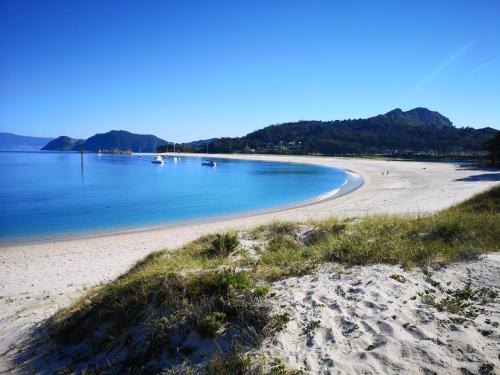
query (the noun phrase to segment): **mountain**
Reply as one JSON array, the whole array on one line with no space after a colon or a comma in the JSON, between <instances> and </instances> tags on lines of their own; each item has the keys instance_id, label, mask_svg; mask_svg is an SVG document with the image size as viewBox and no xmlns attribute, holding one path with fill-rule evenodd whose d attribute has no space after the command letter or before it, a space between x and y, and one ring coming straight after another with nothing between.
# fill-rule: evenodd
<instances>
[{"instance_id":1,"label":"mountain","mask_svg":"<svg viewBox=\"0 0 500 375\"><path fill-rule=\"evenodd\" d=\"M153 152L155 147L168 143L168 142L153 135L146 135L136 134L121 130L113 130L106 133L97 134L85 140L79 140L63 136L56 139L45 146L43 150L56 150L60 151L65 150L79 151L83 150L87 151L110 150L127 150L135 152Z\"/></svg>"},{"instance_id":2,"label":"mountain","mask_svg":"<svg viewBox=\"0 0 500 375\"><path fill-rule=\"evenodd\" d=\"M38 151L45 145L49 142L55 138L23 136L10 133L0 133L0 150L5 151L5 150L18 151Z\"/></svg>"},{"instance_id":3,"label":"mountain","mask_svg":"<svg viewBox=\"0 0 500 375\"><path fill-rule=\"evenodd\" d=\"M74 150L99 151L99 149L104 150L129 150L135 152L154 152L155 148L163 144L167 144L168 142L153 135L146 135L136 134L121 130L113 130L109 132L94 135L81 144L75 146Z\"/></svg>"},{"instance_id":4,"label":"mountain","mask_svg":"<svg viewBox=\"0 0 500 375\"><path fill-rule=\"evenodd\" d=\"M82 144L86 140L79 139L75 139L65 136L61 136L51 141L42 148L42 150L66 151L70 151L74 149L75 146Z\"/></svg>"},{"instance_id":5,"label":"mountain","mask_svg":"<svg viewBox=\"0 0 500 375\"><path fill-rule=\"evenodd\" d=\"M435 111L431 111L425 108L419 107L406 112L405 112L398 108L391 111L383 115L375 116L385 118L391 121L395 121L401 124L405 124L411 126L432 126L441 128L442 127L452 127L453 125L451 121L446 117Z\"/></svg>"},{"instance_id":6,"label":"mountain","mask_svg":"<svg viewBox=\"0 0 500 375\"><path fill-rule=\"evenodd\" d=\"M208 144L209 144L217 138L211 138L207 139L204 139L195 141L187 142L189 143L184 143L185 145L190 146L196 147L199 146L205 146Z\"/></svg>"},{"instance_id":7,"label":"mountain","mask_svg":"<svg viewBox=\"0 0 500 375\"><path fill-rule=\"evenodd\" d=\"M474 129L469 127L463 128L456 128L449 119L437 112L422 108L416 108L405 112L398 108L385 114L363 119L356 119L329 121L306 121L292 122L269 126L238 138L219 138L212 141L209 146L209 152L229 153L234 152L261 152L266 153L343 155L356 154L408 154L413 155L425 153L430 155L463 152L477 152L482 151L486 142L498 132L493 128ZM204 152L204 147L191 147L191 151ZM183 149L190 148L186 144Z\"/></svg>"}]
</instances>

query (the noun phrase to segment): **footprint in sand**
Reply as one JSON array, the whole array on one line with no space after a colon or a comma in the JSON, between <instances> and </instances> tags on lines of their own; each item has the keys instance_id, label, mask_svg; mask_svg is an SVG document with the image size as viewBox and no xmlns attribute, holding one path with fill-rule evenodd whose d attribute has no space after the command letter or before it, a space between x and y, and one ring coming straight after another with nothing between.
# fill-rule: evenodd
<instances>
[{"instance_id":1,"label":"footprint in sand","mask_svg":"<svg viewBox=\"0 0 500 375\"><path fill-rule=\"evenodd\" d=\"M358 324L348 318L344 317L342 317L340 321L340 325L342 330L342 334L346 337L350 336L357 337L361 334L363 333L359 332L358 331L359 335L354 333L359 330L359 328Z\"/></svg>"},{"instance_id":2,"label":"footprint in sand","mask_svg":"<svg viewBox=\"0 0 500 375\"><path fill-rule=\"evenodd\" d=\"M377 309L378 307L379 306L375 303L371 301L365 301L364 303L366 307L370 308L371 309Z\"/></svg>"},{"instance_id":3,"label":"footprint in sand","mask_svg":"<svg viewBox=\"0 0 500 375\"><path fill-rule=\"evenodd\" d=\"M387 335L393 335L394 333L394 328L388 323L384 321L378 321L377 323L379 327L381 333L383 333Z\"/></svg>"},{"instance_id":4,"label":"footprint in sand","mask_svg":"<svg viewBox=\"0 0 500 375\"><path fill-rule=\"evenodd\" d=\"M377 334L376 330L367 322L363 320L364 321L360 321L360 323L363 327L365 331L371 334Z\"/></svg>"}]
</instances>

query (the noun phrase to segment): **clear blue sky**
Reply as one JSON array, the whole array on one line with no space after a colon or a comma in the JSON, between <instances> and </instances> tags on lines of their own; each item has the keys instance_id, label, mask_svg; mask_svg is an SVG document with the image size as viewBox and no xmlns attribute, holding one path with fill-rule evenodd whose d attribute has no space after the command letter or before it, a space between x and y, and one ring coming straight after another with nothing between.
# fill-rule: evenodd
<instances>
[{"instance_id":1,"label":"clear blue sky","mask_svg":"<svg viewBox=\"0 0 500 375\"><path fill-rule=\"evenodd\" d=\"M123 129L140 133L152 133L169 140L185 141L216 136L238 136L273 123L306 119L324 120L368 117L399 107L405 110L421 105L439 111L459 126L500 128L500 0L399 1L237 1L60 1L0 0L0 130L29 135L86 137L113 129Z\"/></svg>"}]
</instances>

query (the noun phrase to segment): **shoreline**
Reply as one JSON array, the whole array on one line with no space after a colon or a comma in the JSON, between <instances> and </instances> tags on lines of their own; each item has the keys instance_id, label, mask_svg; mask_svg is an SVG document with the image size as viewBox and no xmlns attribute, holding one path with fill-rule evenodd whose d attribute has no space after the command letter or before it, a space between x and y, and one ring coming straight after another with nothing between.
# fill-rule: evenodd
<instances>
[{"instance_id":1,"label":"shoreline","mask_svg":"<svg viewBox=\"0 0 500 375\"><path fill-rule=\"evenodd\" d=\"M309 163L340 168L349 171L355 171L363 180L363 185L350 193L299 207L220 221L203 220L198 223L176 227L78 239L72 238L60 241L10 246L0 245L0 373L12 371L8 359L22 346L22 339L30 329L63 307L67 306L88 289L117 277L126 271L139 260L154 251L167 248L174 250L199 237L210 233L243 230L277 221L290 221L303 222L331 217L350 218L374 215L420 215L434 212L458 203L500 183L500 170L496 170L492 179L492 170L463 168L447 163L394 161L305 156L252 155L209 155L213 157Z\"/></svg>"},{"instance_id":2,"label":"shoreline","mask_svg":"<svg viewBox=\"0 0 500 375\"><path fill-rule=\"evenodd\" d=\"M49 236L38 236L15 239L0 240L0 250L3 246L11 247L42 244L66 241L83 240L87 239L121 235L126 234L140 233L158 231L179 228L211 222L223 222L240 219L248 218L260 215L278 213L292 209L305 207L346 195L358 189L363 186L364 182L363 178L358 174L349 170L341 169L347 174L347 179L341 186L317 196L306 200L292 203L230 214L217 215L186 220L162 223L126 228L122 228L95 230L87 232L75 232L64 234Z\"/></svg>"}]
</instances>

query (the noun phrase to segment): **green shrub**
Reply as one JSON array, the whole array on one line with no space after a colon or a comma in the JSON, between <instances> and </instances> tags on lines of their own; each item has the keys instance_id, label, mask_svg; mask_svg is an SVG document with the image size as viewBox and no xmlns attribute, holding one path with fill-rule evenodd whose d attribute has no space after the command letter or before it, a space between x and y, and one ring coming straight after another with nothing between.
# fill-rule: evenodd
<instances>
[{"instance_id":1,"label":"green shrub","mask_svg":"<svg viewBox=\"0 0 500 375\"><path fill-rule=\"evenodd\" d=\"M252 373L253 367L251 359L249 355L243 352L243 349L235 348L228 353L224 353L218 352L214 353L206 369L206 375L247 375Z\"/></svg>"},{"instance_id":2,"label":"green shrub","mask_svg":"<svg viewBox=\"0 0 500 375\"><path fill-rule=\"evenodd\" d=\"M214 239L212 240L211 245L207 251L208 255L213 256L220 257L224 257L228 255L236 249L239 244L239 241L236 234L225 233L223 234L216 234Z\"/></svg>"},{"instance_id":3,"label":"green shrub","mask_svg":"<svg viewBox=\"0 0 500 375\"><path fill-rule=\"evenodd\" d=\"M403 275L397 274L393 274L389 277L401 283L406 283L406 279Z\"/></svg>"},{"instance_id":4,"label":"green shrub","mask_svg":"<svg viewBox=\"0 0 500 375\"><path fill-rule=\"evenodd\" d=\"M479 374L482 375L495 375L495 366L493 363L489 362L484 362L479 368Z\"/></svg>"},{"instance_id":5,"label":"green shrub","mask_svg":"<svg viewBox=\"0 0 500 375\"><path fill-rule=\"evenodd\" d=\"M452 289L445 290L446 295L443 299L438 300L432 295L432 291L428 291L429 294L421 295L422 301L427 304L434 306L440 311L444 311L471 319L475 319L476 317L484 312L483 306L496 301L498 297L498 292L494 289L485 287L477 289L473 287L471 275L469 274L468 279L462 288Z\"/></svg>"},{"instance_id":6,"label":"green shrub","mask_svg":"<svg viewBox=\"0 0 500 375\"><path fill-rule=\"evenodd\" d=\"M280 236L285 235L294 236L298 230L299 228L298 224L293 222L275 222L268 226L269 233L273 236L275 235Z\"/></svg>"},{"instance_id":7,"label":"green shrub","mask_svg":"<svg viewBox=\"0 0 500 375\"><path fill-rule=\"evenodd\" d=\"M213 337L219 332L223 325L225 321L226 317L225 313L217 311L203 317L200 323L200 328L199 326L200 331L203 335Z\"/></svg>"},{"instance_id":8,"label":"green shrub","mask_svg":"<svg viewBox=\"0 0 500 375\"><path fill-rule=\"evenodd\" d=\"M307 240L307 245L311 245L314 244L319 243L326 240L330 237L334 237L344 232L347 227L347 223L342 223L332 219L328 219L322 223L317 223L316 228L312 232Z\"/></svg>"}]
</instances>

